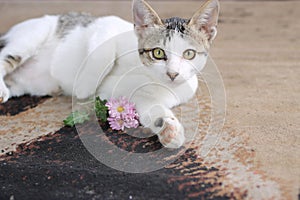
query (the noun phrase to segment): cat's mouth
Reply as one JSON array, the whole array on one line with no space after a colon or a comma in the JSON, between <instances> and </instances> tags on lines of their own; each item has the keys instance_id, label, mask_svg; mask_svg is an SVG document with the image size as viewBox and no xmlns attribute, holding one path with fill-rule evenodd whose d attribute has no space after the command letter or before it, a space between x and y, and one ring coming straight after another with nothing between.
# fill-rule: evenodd
<instances>
[{"instance_id":1,"label":"cat's mouth","mask_svg":"<svg viewBox=\"0 0 300 200\"><path fill-rule=\"evenodd\" d=\"M185 80L181 77L179 76L175 78L175 79L167 77L165 80L168 84L173 85L179 85L185 82Z\"/></svg>"}]
</instances>

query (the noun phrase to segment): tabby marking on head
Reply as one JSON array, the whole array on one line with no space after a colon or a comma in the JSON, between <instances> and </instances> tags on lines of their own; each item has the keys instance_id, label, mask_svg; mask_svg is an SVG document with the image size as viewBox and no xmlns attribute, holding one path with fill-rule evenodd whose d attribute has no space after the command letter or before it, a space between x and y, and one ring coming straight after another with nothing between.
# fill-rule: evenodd
<instances>
[{"instance_id":1,"label":"tabby marking on head","mask_svg":"<svg viewBox=\"0 0 300 200\"><path fill-rule=\"evenodd\" d=\"M166 29L170 30L174 30L179 32L183 34L185 34L186 26L188 25L189 21L189 20L177 17L173 17L168 19L162 20L166 28Z\"/></svg>"}]
</instances>

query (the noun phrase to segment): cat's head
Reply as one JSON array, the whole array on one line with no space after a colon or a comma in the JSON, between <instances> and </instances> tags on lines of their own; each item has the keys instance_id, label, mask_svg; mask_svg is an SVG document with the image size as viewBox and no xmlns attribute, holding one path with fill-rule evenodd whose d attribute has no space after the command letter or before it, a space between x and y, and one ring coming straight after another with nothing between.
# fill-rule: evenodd
<instances>
[{"instance_id":1,"label":"cat's head","mask_svg":"<svg viewBox=\"0 0 300 200\"><path fill-rule=\"evenodd\" d=\"M204 68L207 59L209 47L216 36L217 32L216 28L219 14L219 5L218 0L209 0L203 4L199 10L193 15L191 19L184 19L175 17L168 19L161 19L145 0L133 0L133 15L136 34L138 38L140 56L142 63L155 72L163 81L173 83L181 83L184 81L189 79L199 72Z\"/></svg>"}]
</instances>

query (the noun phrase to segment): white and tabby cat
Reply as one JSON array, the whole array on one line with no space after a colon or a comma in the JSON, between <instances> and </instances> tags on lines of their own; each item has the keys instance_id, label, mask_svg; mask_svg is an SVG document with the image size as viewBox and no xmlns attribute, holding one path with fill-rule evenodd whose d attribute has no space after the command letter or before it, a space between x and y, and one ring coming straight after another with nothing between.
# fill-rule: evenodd
<instances>
[{"instance_id":1,"label":"white and tabby cat","mask_svg":"<svg viewBox=\"0 0 300 200\"><path fill-rule=\"evenodd\" d=\"M207 58L209 48L217 33L216 29L219 12L219 5L218 0L207 0L190 20L174 17L163 21L150 6L142 0L133 0L133 11L134 25L117 17L112 16L97 18L84 14L72 13L59 16L46 16L41 18L28 20L16 25L0 38L0 102L5 102L11 97L25 94L36 95L53 95L59 93L66 95L74 95L80 99L87 98L95 93L96 87L101 98L106 98L131 95L134 89L146 81L159 84L139 89L133 99L143 125L152 129L159 137L161 143L168 148L177 148L183 145L185 139L183 127L170 109L175 106L186 102L193 96L198 86L197 73L204 68ZM98 49L77 79L77 84L74 85L76 74L84 59L94 51L100 44L102 49ZM137 49L135 53L128 57L121 57L120 56L133 49ZM125 78L121 78L127 71L132 71ZM125 37L114 37L126 32ZM113 65L109 63L119 58ZM116 90L116 84L119 80L120 83ZM136 70L131 70L137 66L141 66ZM99 82L99 76L105 75ZM171 94L169 90L170 89L175 93ZM169 89L163 89L162 85Z\"/></svg>"}]
</instances>

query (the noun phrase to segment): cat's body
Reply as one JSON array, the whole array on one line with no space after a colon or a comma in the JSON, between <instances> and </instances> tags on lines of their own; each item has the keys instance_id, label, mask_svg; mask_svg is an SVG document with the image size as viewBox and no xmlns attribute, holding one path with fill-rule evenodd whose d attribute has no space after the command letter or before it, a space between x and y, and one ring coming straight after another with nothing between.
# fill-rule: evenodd
<instances>
[{"instance_id":1,"label":"cat's body","mask_svg":"<svg viewBox=\"0 0 300 200\"><path fill-rule=\"evenodd\" d=\"M135 0L133 4L135 26L128 22L114 16L97 18L84 14L73 13L59 16L47 16L26 21L15 26L6 34L0 38L0 100L4 102L12 96L19 96L24 94L39 95L53 95L58 94L73 95L80 99L84 99L96 94L105 99L116 97L125 96L135 103L143 125L151 128L159 136L161 143L170 148L176 148L182 145L184 141L184 131L182 126L170 109L175 106L188 101L194 94L198 86L197 74L205 65L208 47L216 33L215 27L217 23L209 24L209 30L196 26L196 19L203 20L212 16L212 21L216 21L218 10L218 4L217 0L208 1L203 7L201 11L190 20L185 20L178 18L173 18L166 20L161 20L148 4L141 0Z\"/></svg>"},{"instance_id":2,"label":"cat's body","mask_svg":"<svg viewBox=\"0 0 300 200\"><path fill-rule=\"evenodd\" d=\"M5 78L5 81L10 90L9 96L19 96L24 94L39 95L45 95L61 93L72 96L74 79L84 59L88 57L98 45L100 45L105 41L123 32L134 30L132 24L116 17L106 17L95 19L88 26L83 26L79 23L69 31L60 20L66 16L47 16L26 21L12 28L5 36L1 38L7 44L1 52L1 55L17 55L22 57L21 66L12 73L8 74ZM106 49L107 54L99 59L98 68L104 62L103 59L107 59L107 63L113 61L117 53L112 43L112 47ZM72 13L67 15L73 18L89 18L89 15ZM137 41L132 40L126 45L137 46ZM57 31L62 28L69 32L64 33ZM103 31L104 27L110 31ZM88 96L81 96L82 99ZM107 55L111 55L109 59ZM90 76L93 75L92 70ZM25 47L20 48L21 45ZM91 77L97 79L98 77Z\"/></svg>"}]
</instances>

